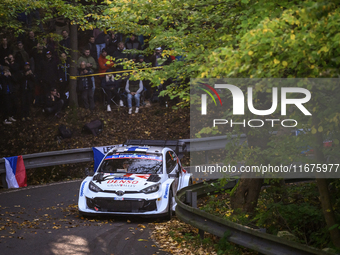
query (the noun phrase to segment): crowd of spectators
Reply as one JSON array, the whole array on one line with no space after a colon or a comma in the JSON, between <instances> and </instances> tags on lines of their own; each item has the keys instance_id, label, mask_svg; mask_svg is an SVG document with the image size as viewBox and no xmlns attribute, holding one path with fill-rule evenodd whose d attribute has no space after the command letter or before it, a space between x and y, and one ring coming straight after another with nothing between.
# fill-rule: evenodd
<instances>
[{"instance_id":1,"label":"crowd of spectators","mask_svg":"<svg viewBox=\"0 0 340 255\"><path fill-rule=\"evenodd\" d=\"M55 23L55 31L61 35L62 39L57 41L41 32L37 39L33 30L28 31L25 35L21 34L18 38L8 37L2 33L0 48L0 86L1 106L4 124L11 124L19 119L23 121L31 121L30 109L33 105L41 107L46 114L58 116L67 103L69 87L70 54L70 41L68 23L60 16ZM150 82L146 81L134 81L118 72L125 70L122 61L131 60L137 63L150 63L154 68L168 63L173 59L161 57L162 48L157 48L152 56L146 57L140 53L144 46L143 36L127 35L124 43L123 35L119 33L102 31L98 29L94 29L87 42L81 50L81 55L77 61L78 72L77 85L77 92L83 107L93 112L95 108L95 91L103 91L107 99L107 111L111 111L111 101L117 102L119 106L128 106L128 114L132 113L133 98L136 106L135 113L139 112L141 96L143 94L143 100L150 101L152 93ZM95 78L94 74L102 74ZM61 31L61 27L66 28Z\"/></svg>"}]
</instances>

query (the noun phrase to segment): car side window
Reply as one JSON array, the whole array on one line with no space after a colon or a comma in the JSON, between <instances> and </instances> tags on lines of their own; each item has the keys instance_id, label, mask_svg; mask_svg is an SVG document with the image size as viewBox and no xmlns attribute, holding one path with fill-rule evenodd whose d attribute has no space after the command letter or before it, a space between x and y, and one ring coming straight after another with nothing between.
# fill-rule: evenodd
<instances>
[{"instance_id":1,"label":"car side window","mask_svg":"<svg viewBox=\"0 0 340 255\"><path fill-rule=\"evenodd\" d=\"M177 157L175 153L171 151L168 151L166 154L166 169L168 174L172 172L175 167L177 163Z\"/></svg>"}]
</instances>

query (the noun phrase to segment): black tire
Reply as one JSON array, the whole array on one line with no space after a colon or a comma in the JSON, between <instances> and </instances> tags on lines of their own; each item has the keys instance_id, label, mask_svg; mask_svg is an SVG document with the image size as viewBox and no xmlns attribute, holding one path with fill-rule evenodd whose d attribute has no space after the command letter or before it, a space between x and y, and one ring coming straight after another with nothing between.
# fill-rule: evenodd
<instances>
[{"instance_id":1,"label":"black tire","mask_svg":"<svg viewBox=\"0 0 340 255\"><path fill-rule=\"evenodd\" d=\"M173 193L171 189L170 188L169 195L168 210L166 218L167 221L168 219L168 221L172 219L173 213L172 209L173 205Z\"/></svg>"}]
</instances>

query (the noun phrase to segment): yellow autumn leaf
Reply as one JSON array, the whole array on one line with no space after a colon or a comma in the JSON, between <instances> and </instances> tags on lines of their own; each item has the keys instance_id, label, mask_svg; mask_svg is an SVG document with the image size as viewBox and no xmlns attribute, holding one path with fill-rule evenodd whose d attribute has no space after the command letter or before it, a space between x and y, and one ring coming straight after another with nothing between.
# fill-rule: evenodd
<instances>
[{"instance_id":1,"label":"yellow autumn leaf","mask_svg":"<svg viewBox=\"0 0 340 255\"><path fill-rule=\"evenodd\" d=\"M281 62L279 60L275 59L274 60L274 64L279 64Z\"/></svg>"},{"instance_id":2,"label":"yellow autumn leaf","mask_svg":"<svg viewBox=\"0 0 340 255\"><path fill-rule=\"evenodd\" d=\"M317 130L313 127L312 126L311 132L312 134L316 134Z\"/></svg>"},{"instance_id":3,"label":"yellow autumn leaf","mask_svg":"<svg viewBox=\"0 0 340 255\"><path fill-rule=\"evenodd\" d=\"M283 61L282 64L285 68L288 64L286 61Z\"/></svg>"},{"instance_id":4,"label":"yellow autumn leaf","mask_svg":"<svg viewBox=\"0 0 340 255\"><path fill-rule=\"evenodd\" d=\"M313 69L316 67L313 65L311 65L310 68Z\"/></svg>"},{"instance_id":5,"label":"yellow autumn leaf","mask_svg":"<svg viewBox=\"0 0 340 255\"><path fill-rule=\"evenodd\" d=\"M291 40L295 40L295 35L293 34L290 35Z\"/></svg>"},{"instance_id":6,"label":"yellow autumn leaf","mask_svg":"<svg viewBox=\"0 0 340 255\"><path fill-rule=\"evenodd\" d=\"M249 56L253 55L253 51L249 51L248 54Z\"/></svg>"},{"instance_id":7,"label":"yellow autumn leaf","mask_svg":"<svg viewBox=\"0 0 340 255\"><path fill-rule=\"evenodd\" d=\"M321 125L318 129L319 132L322 132L323 131L323 127Z\"/></svg>"}]
</instances>

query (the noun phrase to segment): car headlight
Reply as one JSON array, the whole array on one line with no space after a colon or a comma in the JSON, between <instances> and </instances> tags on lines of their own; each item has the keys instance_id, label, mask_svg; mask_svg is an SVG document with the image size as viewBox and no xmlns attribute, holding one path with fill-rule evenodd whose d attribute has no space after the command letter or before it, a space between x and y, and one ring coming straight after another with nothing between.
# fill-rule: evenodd
<instances>
[{"instance_id":1,"label":"car headlight","mask_svg":"<svg viewBox=\"0 0 340 255\"><path fill-rule=\"evenodd\" d=\"M148 187L141 190L140 192L147 193L145 194L150 193L151 193L155 192L159 190L159 184L155 184L157 185L153 185Z\"/></svg>"},{"instance_id":2,"label":"car headlight","mask_svg":"<svg viewBox=\"0 0 340 255\"><path fill-rule=\"evenodd\" d=\"M101 189L91 181L89 184L89 189L94 192L100 192L103 190Z\"/></svg>"}]
</instances>

